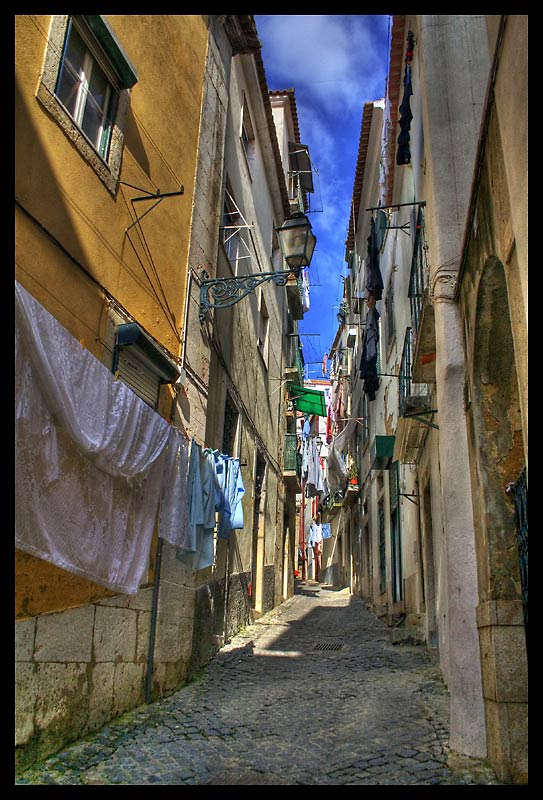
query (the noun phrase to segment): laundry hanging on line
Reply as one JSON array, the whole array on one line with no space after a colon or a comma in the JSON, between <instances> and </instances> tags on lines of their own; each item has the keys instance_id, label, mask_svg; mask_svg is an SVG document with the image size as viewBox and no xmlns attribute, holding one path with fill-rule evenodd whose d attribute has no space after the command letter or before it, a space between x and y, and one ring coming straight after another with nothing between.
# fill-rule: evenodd
<instances>
[{"instance_id":1,"label":"laundry hanging on line","mask_svg":"<svg viewBox=\"0 0 543 800\"><path fill-rule=\"evenodd\" d=\"M367 255L365 269L365 286L367 291L376 301L381 300L384 287L383 279L380 268L380 248L378 240L376 225L373 215L370 220L370 232L368 239Z\"/></svg>"},{"instance_id":2,"label":"laundry hanging on line","mask_svg":"<svg viewBox=\"0 0 543 800\"><path fill-rule=\"evenodd\" d=\"M16 457L15 462L15 545L20 549L113 590L129 594L137 592L148 571L151 544L158 511L160 536L173 543L182 543L187 521L186 475L188 463L188 442L179 432L120 381L58 322L31 294L15 282L15 333L16 355L15 394Z\"/></svg>"},{"instance_id":3,"label":"laundry hanging on line","mask_svg":"<svg viewBox=\"0 0 543 800\"><path fill-rule=\"evenodd\" d=\"M233 480L221 490L214 470L219 451L208 451L204 459L199 445L190 460L188 438L152 409L89 352L16 281L15 289L16 327L16 547L113 590L129 594L135 594L148 573L152 538L158 513L158 535L187 556L187 563L195 570L212 563L215 511L222 512L221 534L226 537L232 529L243 528L242 498L244 491L238 460L219 454L234 465L230 473Z\"/></svg>"},{"instance_id":4,"label":"laundry hanging on line","mask_svg":"<svg viewBox=\"0 0 543 800\"><path fill-rule=\"evenodd\" d=\"M400 116L399 124L400 128L400 133L397 140L398 147L397 150L396 162L399 166L411 163L410 140L410 128L413 115L410 106L410 98L413 93L411 79L411 64L413 55L414 43L413 33L409 30L407 40L407 44L405 60L404 82L404 91L402 101L399 108Z\"/></svg>"},{"instance_id":5,"label":"laundry hanging on line","mask_svg":"<svg viewBox=\"0 0 543 800\"><path fill-rule=\"evenodd\" d=\"M375 400L376 392L380 386L377 370L377 365L379 334L379 329L378 324L380 316L378 311L374 305L368 308L366 319L366 325L364 333L361 359L360 364L360 373L363 380L363 390L369 401Z\"/></svg>"}]
</instances>

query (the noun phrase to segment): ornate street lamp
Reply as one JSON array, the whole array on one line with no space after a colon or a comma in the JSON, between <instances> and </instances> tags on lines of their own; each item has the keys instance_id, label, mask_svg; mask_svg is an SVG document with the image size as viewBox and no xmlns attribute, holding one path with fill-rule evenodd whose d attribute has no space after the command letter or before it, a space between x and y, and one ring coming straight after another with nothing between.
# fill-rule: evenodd
<instances>
[{"instance_id":1,"label":"ornate street lamp","mask_svg":"<svg viewBox=\"0 0 543 800\"><path fill-rule=\"evenodd\" d=\"M276 229L279 239L283 256L290 269L285 271L262 272L225 278L205 279L201 281L199 319L202 324L209 309L214 308L224 308L232 306L263 283L270 281L280 286L285 286L289 278L298 278L300 270L303 266L309 266L316 243L316 238L312 232L310 222L302 212L295 212L285 220L281 228Z\"/></svg>"},{"instance_id":2,"label":"ornate street lamp","mask_svg":"<svg viewBox=\"0 0 543 800\"><path fill-rule=\"evenodd\" d=\"M284 222L281 228L276 229L279 239L284 258L287 263L292 270L297 271L302 267L310 265L316 242L316 238L312 231L310 223L306 216L301 212L295 212L288 218Z\"/></svg>"}]
</instances>

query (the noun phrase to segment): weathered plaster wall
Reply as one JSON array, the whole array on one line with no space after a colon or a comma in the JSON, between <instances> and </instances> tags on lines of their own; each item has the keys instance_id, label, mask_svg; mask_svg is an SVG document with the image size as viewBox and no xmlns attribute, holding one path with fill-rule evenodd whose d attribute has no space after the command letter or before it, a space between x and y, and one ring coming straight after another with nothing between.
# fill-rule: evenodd
<instances>
[{"instance_id":1,"label":"weathered plaster wall","mask_svg":"<svg viewBox=\"0 0 543 800\"><path fill-rule=\"evenodd\" d=\"M105 332L107 320L105 287L128 313L176 357L180 352L186 271L200 123L200 112L208 34L205 15L111 15L106 19L138 72L138 81L131 91L125 131L121 180L152 192L184 190L184 195L163 200L141 223L151 255L148 259L134 227L127 236L126 229L142 209L131 205L131 198L143 192L122 185L112 194L36 96L49 33L49 15L18 15L16 21L16 277L85 347L104 363L111 367L111 349ZM16 740L21 761L41 757L143 701L149 638L155 538L148 584L133 596L119 595L25 554L16 553ZM158 605L153 696L171 691L185 679L191 655L194 595L191 577L168 544L164 546ZM163 388L158 412L169 417L172 394ZM171 314L157 297L162 286ZM154 278L150 258L158 274Z\"/></svg>"},{"instance_id":2,"label":"weathered plaster wall","mask_svg":"<svg viewBox=\"0 0 543 800\"><path fill-rule=\"evenodd\" d=\"M527 460L527 432L523 426L527 416L527 336L522 293L517 290L523 280L514 242L512 206L524 203L522 191L517 203L518 182L509 183L497 114L491 113L472 233L460 294L460 303L463 314L469 369L467 377L466 406L469 424L470 463L475 524L480 602L477 611L487 725L489 757L497 773L506 782L527 783L527 655L521 597L521 585L513 503L504 492L507 483L516 481Z\"/></svg>"}]
</instances>

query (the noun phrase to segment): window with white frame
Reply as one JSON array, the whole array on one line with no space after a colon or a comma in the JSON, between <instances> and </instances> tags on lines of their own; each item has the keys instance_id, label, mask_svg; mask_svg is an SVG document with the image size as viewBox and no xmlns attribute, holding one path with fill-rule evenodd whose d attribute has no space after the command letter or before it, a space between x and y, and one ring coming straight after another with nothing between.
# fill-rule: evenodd
<instances>
[{"instance_id":1,"label":"window with white frame","mask_svg":"<svg viewBox=\"0 0 543 800\"><path fill-rule=\"evenodd\" d=\"M222 229L222 243L229 261L233 268L235 276L237 275L238 267L238 260L242 255L242 249L241 232L243 223L243 219L235 202L233 197L231 188L228 182L225 191L223 206Z\"/></svg>"},{"instance_id":2,"label":"window with white frame","mask_svg":"<svg viewBox=\"0 0 543 800\"><path fill-rule=\"evenodd\" d=\"M112 123L117 100L117 94L114 82L91 51L75 23L71 19L68 29L55 92L56 96L102 158L107 161L111 136Z\"/></svg>"},{"instance_id":3,"label":"window with white frame","mask_svg":"<svg viewBox=\"0 0 543 800\"><path fill-rule=\"evenodd\" d=\"M255 153L255 138L254 131L246 99L244 98L242 113L240 136L243 148L249 167L252 167Z\"/></svg>"},{"instance_id":4,"label":"window with white frame","mask_svg":"<svg viewBox=\"0 0 543 800\"><path fill-rule=\"evenodd\" d=\"M124 137L123 128L128 106L128 89L138 81L136 73L104 17L97 15L56 15L52 17L41 80L38 88L37 97L110 190L115 192L119 175Z\"/></svg>"}]
</instances>

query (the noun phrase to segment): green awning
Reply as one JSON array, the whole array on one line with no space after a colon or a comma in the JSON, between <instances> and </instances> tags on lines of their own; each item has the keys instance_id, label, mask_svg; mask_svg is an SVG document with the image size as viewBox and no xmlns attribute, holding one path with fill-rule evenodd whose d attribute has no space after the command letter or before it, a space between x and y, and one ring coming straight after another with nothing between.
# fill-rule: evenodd
<instances>
[{"instance_id":1,"label":"green awning","mask_svg":"<svg viewBox=\"0 0 543 800\"><path fill-rule=\"evenodd\" d=\"M311 389L293 384L289 383L288 386L289 396L296 410L305 413L326 417L327 413L324 391Z\"/></svg>"}]
</instances>

